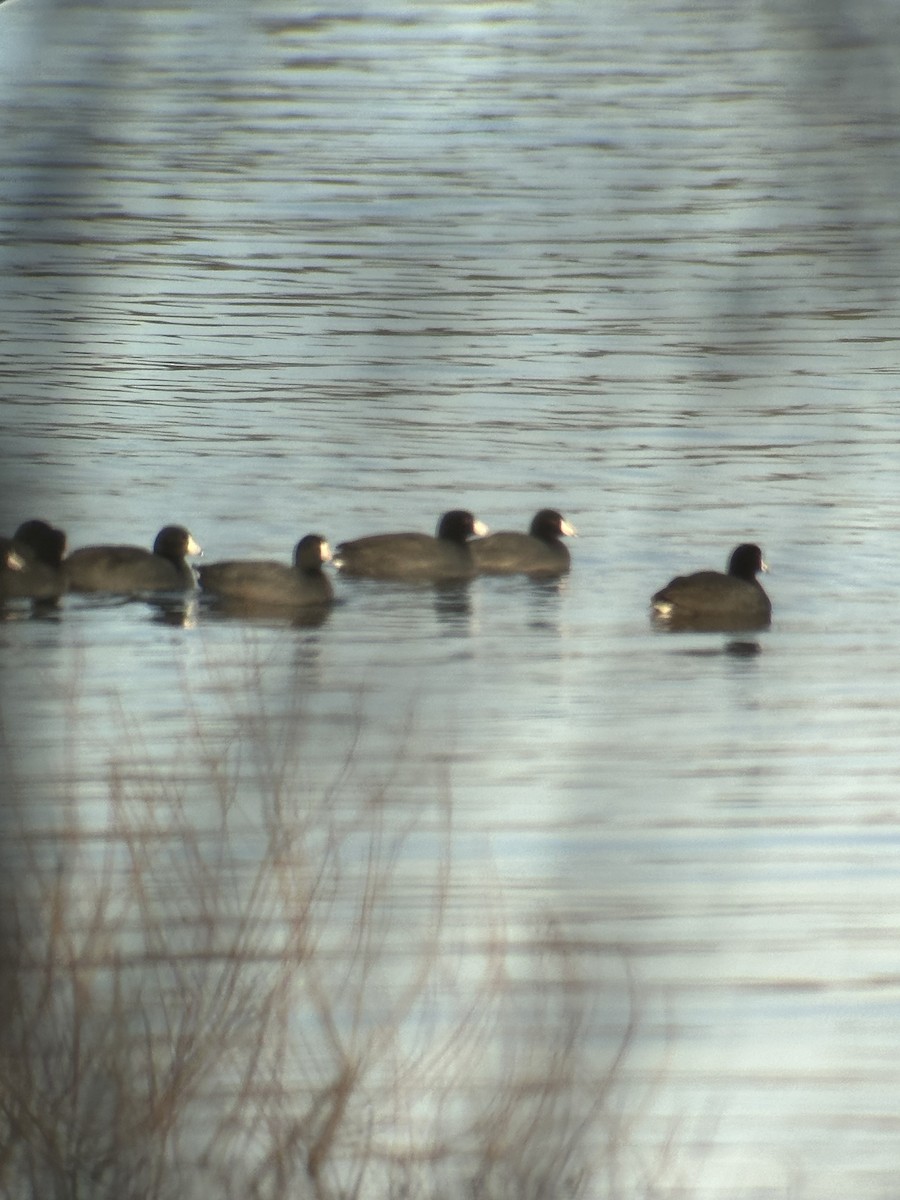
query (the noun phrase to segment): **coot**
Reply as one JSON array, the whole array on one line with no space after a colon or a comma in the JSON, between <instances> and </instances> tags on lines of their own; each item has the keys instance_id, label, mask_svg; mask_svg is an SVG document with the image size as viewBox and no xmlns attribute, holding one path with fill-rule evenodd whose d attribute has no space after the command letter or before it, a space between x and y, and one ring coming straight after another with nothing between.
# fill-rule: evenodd
<instances>
[{"instance_id":1,"label":"coot","mask_svg":"<svg viewBox=\"0 0 900 1200\"><path fill-rule=\"evenodd\" d=\"M64 570L70 590L82 592L107 592L123 594L150 591L171 591L192 589L197 585L193 568L185 561L187 556L199 555L202 551L187 529L180 526L166 526L157 534L152 552L140 547L125 545L100 545L80 548L69 555L64 564Z\"/></svg>"},{"instance_id":2,"label":"coot","mask_svg":"<svg viewBox=\"0 0 900 1200\"><path fill-rule=\"evenodd\" d=\"M452 510L441 516L435 537L417 532L403 532L372 535L338 544L333 561L346 575L379 579L439 582L472 578L476 569L468 538L487 533L487 527L466 510Z\"/></svg>"},{"instance_id":3,"label":"coot","mask_svg":"<svg viewBox=\"0 0 900 1200\"><path fill-rule=\"evenodd\" d=\"M295 547L293 567L276 561L234 560L199 566L198 571L201 588L223 600L240 602L247 605L297 607L327 604L333 597L333 588L321 567L332 558L328 544L320 535L310 534L302 538Z\"/></svg>"},{"instance_id":4,"label":"coot","mask_svg":"<svg viewBox=\"0 0 900 1200\"><path fill-rule=\"evenodd\" d=\"M21 564L17 570L11 562L4 567L0 593L4 599L22 598L41 601L57 599L65 589L65 579L61 566L66 547L66 534L46 521L34 519L25 522L16 529L10 547Z\"/></svg>"},{"instance_id":5,"label":"coot","mask_svg":"<svg viewBox=\"0 0 900 1200\"><path fill-rule=\"evenodd\" d=\"M570 555L568 549L559 539L564 536L574 537L577 531L554 509L541 509L533 519L528 533L500 531L472 542L471 551L478 571L490 573L526 573L534 575L559 575L570 568Z\"/></svg>"},{"instance_id":6,"label":"coot","mask_svg":"<svg viewBox=\"0 0 900 1200\"><path fill-rule=\"evenodd\" d=\"M721 629L761 627L769 623L771 616L771 602L756 577L758 572L768 570L759 547L754 544L741 544L734 549L729 561L727 574L709 570L675 578L653 596L651 602L654 615L669 626L700 627Z\"/></svg>"}]
</instances>

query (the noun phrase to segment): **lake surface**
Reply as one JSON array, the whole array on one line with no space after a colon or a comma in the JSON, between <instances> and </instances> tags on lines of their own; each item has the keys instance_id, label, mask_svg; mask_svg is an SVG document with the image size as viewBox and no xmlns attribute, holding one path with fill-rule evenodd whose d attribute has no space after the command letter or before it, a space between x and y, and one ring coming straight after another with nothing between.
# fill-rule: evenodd
<instances>
[{"instance_id":1,"label":"lake surface","mask_svg":"<svg viewBox=\"0 0 900 1200\"><path fill-rule=\"evenodd\" d=\"M377 908L390 961L361 979L353 1011L361 1027L393 1015L393 981L415 971L434 911L442 913L424 1027L471 1023L473 978L514 981L514 999L448 1097L484 1085L579 1018L584 1062L616 1063L599 1125L583 1142L578 1194L592 1196L890 1198L900 1160L896 1034L900 1002L900 650L892 614L900 588L897 385L900 143L900 38L892 6L572 3L365 3L333 13L288 4L127 6L12 0L0 6L2 279L2 530L39 515L65 528L72 546L115 540L149 545L162 524L186 523L210 559L288 556L300 535L316 530L332 541L392 529L432 529L444 509L467 506L493 528L524 528L537 507L558 506L578 529L570 575L555 583L487 578L447 591L336 579L338 602L321 625L222 618L197 601L166 606L67 597L55 613L10 610L1 625L9 864L62 863L76 908L110 845L115 879L153 879L160 930L201 923L192 886L226 872L238 895L273 848L265 839L274 798L291 797L343 938ZM763 545L775 620L759 635L661 634L648 621L648 596L677 572L723 564L740 540ZM341 963L352 951L323 916L322 959ZM419 1099L384 1135L400 1143L426 1119ZM291 905L256 931L277 958ZM116 855L154 844L167 849L143 874ZM535 1175L516 1195L565 1195ZM434 1096L425 1067L411 1090Z\"/></svg>"}]
</instances>

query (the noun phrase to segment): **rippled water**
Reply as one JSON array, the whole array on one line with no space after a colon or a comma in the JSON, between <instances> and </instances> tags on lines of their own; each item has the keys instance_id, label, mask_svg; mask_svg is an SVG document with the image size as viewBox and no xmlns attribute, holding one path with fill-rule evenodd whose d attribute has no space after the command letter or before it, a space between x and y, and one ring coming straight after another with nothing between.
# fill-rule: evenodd
<instances>
[{"instance_id":1,"label":"rippled water","mask_svg":"<svg viewBox=\"0 0 900 1200\"><path fill-rule=\"evenodd\" d=\"M615 4L373 4L331 15L269 0L255 6L69 7L15 0L0 7L3 143L3 528L39 514L66 528L71 543L150 540L164 522L186 522L211 560L241 555L285 558L304 531L340 539L391 528L432 528L441 510L465 504L495 528L524 526L536 508L552 502L579 528L571 574L557 584L486 578L452 593L337 580L339 604L317 629L68 597L57 614L2 623L6 737L36 825L61 821L73 803L89 826L106 824L108 763L135 752L189 774L197 739L223 755L261 705L288 744L300 706L304 769L319 782L352 750L360 786L389 777L393 796L410 807L446 777L453 801L460 925L477 937L483 896L500 894L512 922L553 914L597 957L630 964L643 1022L626 1068L630 1142L649 1149L674 1141L659 1195L890 1197L900 1156L894 1047L898 997L898 658L892 611L900 585L896 459L898 37L890 6ZM647 620L648 595L678 571L724 564L733 544L758 539L772 568L773 627L756 638L658 634Z\"/></svg>"}]
</instances>

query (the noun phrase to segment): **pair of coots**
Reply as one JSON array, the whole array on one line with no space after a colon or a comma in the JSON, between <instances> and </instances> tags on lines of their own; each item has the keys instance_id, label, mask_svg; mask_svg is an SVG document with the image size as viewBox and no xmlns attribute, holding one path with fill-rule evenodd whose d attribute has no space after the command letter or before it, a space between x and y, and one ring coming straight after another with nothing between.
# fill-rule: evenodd
<instances>
[{"instance_id":1,"label":"pair of coots","mask_svg":"<svg viewBox=\"0 0 900 1200\"><path fill-rule=\"evenodd\" d=\"M436 538L420 533L400 533L375 535L340 544L334 557L335 565L348 574L372 578L440 581L468 577L473 571L466 540L481 528L470 512L454 511L441 518ZM322 571L323 564L332 558L328 543L319 534L307 534L295 547L293 567L272 561L232 560L201 566L198 570L201 587L227 604L290 607L328 604L333 595L332 585Z\"/></svg>"},{"instance_id":2,"label":"pair of coots","mask_svg":"<svg viewBox=\"0 0 900 1200\"><path fill-rule=\"evenodd\" d=\"M756 577L758 572L767 570L760 548L756 544L744 543L736 547L730 557L727 573L706 570L675 578L652 596L651 603L654 617L661 624L670 628L719 629L759 628L769 624L771 617L771 601Z\"/></svg>"},{"instance_id":3,"label":"pair of coots","mask_svg":"<svg viewBox=\"0 0 900 1200\"><path fill-rule=\"evenodd\" d=\"M505 531L489 534L486 526L466 510L454 510L441 517L435 538L417 532L374 535L342 543L336 548L335 563L345 574L370 578L445 581L470 579L479 572L499 573L557 574L569 569L569 552L559 541L560 536L574 536L575 530L557 511L546 509L535 515L528 533Z\"/></svg>"},{"instance_id":4,"label":"pair of coots","mask_svg":"<svg viewBox=\"0 0 900 1200\"><path fill-rule=\"evenodd\" d=\"M373 578L441 581L468 577L473 572L466 540L482 528L469 512L454 511L441 518L436 538L420 533L400 533L375 535L340 544L334 557L335 565L348 574ZM321 566L332 558L328 543L319 534L307 534L295 547L293 567L273 561L233 560L201 566L198 570L201 588L227 604L267 607L322 606L332 599L333 589Z\"/></svg>"},{"instance_id":5,"label":"pair of coots","mask_svg":"<svg viewBox=\"0 0 900 1200\"><path fill-rule=\"evenodd\" d=\"M442 581L469 578L474 572L467 539L485 529L469 512L455 510L442 516L435 538L419 532L381 534L341 543L334 557L335 565L347 574L367 578ZM224 601L237 604L290 606L325 604L332 598L333 588L322 571L322 564L332 558L327 542L319 535L309 534L296 545L292 568L280 563L249 560L226 561L198 568L201 587Z\"/></svg>"},{"instance_id":6,"label":"pair of coots","mask_svg":"<svg viewBox=\"0 0 900 1200\"><path fill-rule=\"evenodd\" d=\"M98 545L79 548L65 558L66 534L43 520L30 520L19 526L12 539L3 539L4 553L0 553L0 600L25 598L37 601L54 600L65 592L105 592L123 594L186 590L196 586L195 577L185 558L200 553L200 548L187 530L179 526L168 526L160 531L151 550L129 545Z\"/></svg>"}]
</instances>

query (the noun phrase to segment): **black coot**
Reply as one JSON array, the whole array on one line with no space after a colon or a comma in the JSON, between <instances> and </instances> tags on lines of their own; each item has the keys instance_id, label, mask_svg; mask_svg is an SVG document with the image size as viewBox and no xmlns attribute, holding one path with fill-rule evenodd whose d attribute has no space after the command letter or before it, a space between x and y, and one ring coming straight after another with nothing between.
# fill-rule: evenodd
<instances>
[{"instance_id":1,"label":"black coot","mask_svg":"<svg viewBox=\"0 0 900 1200\"><path fill-rule=\"evenodd\" d=\"M196 585L195 573L185 558L201 554L201 550L187 529L180 526L166 526L157 534L152 551L130 545L103 545L83 547L71 553L65 561L64 569L70 590L81 592L105 592L127 594L149 591L172 591L193 589Z\"/></svg>"},{"instance_id":2,"label":"black coot","mask_svg":"<svg viewBox=\"0 0 900 1200\"><path fill-rule=\"evenodd\" d=\"M767 570L759 547L754 544L740 544L731 554L727 574L709 570L675 578L651 598L654 617L672 627L723 629L753 628L767 625L771 618L771 602L756 577L758 572Z\"/></svg>"},{"instance_id":3,"label":"black coot","mask_svg":"<svg viewBox=\"0 0 900 1200\"><path fill-rule=\"evenodd\" d=\"M570 555L568 549L559 539L564 536L575 537L576 531L557 510L541 509L533 519L528 533L501 530L471 543L471 551L478 570L487 573L525 573L533 575L557 575L566 572L570 566Z\"/></svg>"},{"instance_id":4,"label":"black coot","mask_svg":"<svg viewBox=\"0 0 900 1200\"><path fill-rule=\"evenodd\" d=\"M66 536L63 531L42 520L35 519L24 522L17 529L10 543L6 538L9 550L17 561L4 560L0 582L0 599L56 600L65 589L65 578L61 567L66 547Z\"/></svg>"},{"instance_id":5,"label":"black coot","mask_svg":"<svg viewBox=\"0 0 900 1200\"><path fill-rule=\"evenodd\" d=\"M308 534L295 546L293 566L273 561L255 560L232 560L200 566L198 572L201 587L218 598L251 606L272 607L301 607L327 604L333 597L332 585L321 568L332 557L328 544L320 535Z\"/></svg>"},{"instance_id":6,"label":"black coot","mask_svg":"<svg viewBox=\"0 0 900 1200\"><path fill-rule=\"evenodd\" d=\"M467 510L453 510L441 516L436 536L415 532L388 533L368 536L338 544L333 561L344 574L377 579L439 582L472 578L476 570L468 539L487 532L487 528Z\"/></svg>"}]
</instances>

